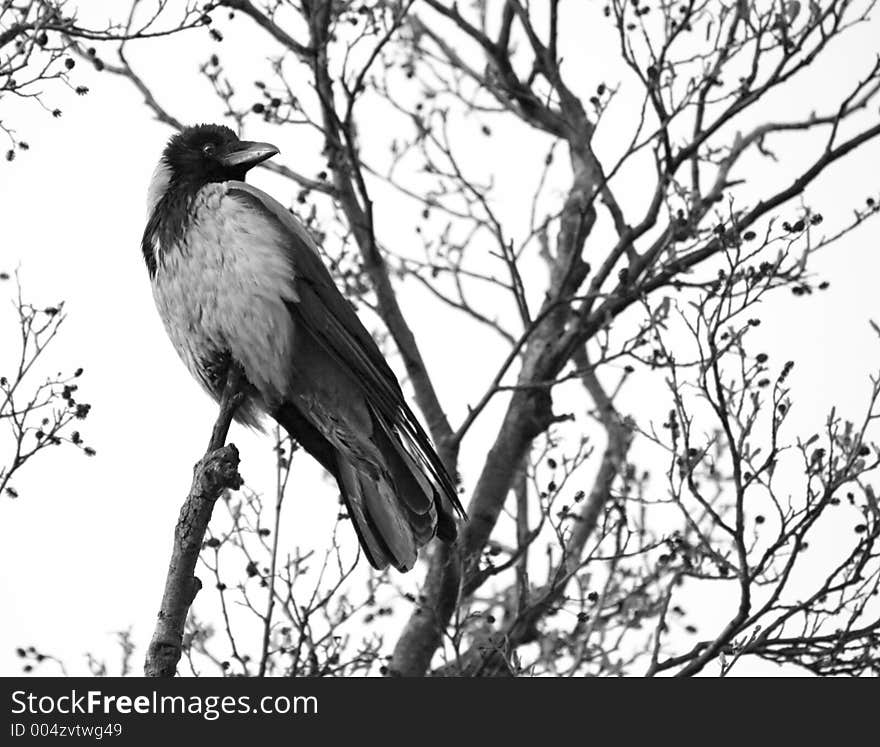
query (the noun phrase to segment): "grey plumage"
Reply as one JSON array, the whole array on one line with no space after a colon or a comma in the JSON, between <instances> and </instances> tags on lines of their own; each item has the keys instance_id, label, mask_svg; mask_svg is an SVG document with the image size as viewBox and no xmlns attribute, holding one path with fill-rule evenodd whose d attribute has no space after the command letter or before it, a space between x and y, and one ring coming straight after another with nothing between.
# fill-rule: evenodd
<instances>
[{"instance_id":1,"label":"grey plumage","mask_svg":"<svg viewBox=\"0 0 880 747\"><path fill-rule=\"evenodd\" d=\"M435 533L448 540L455 539L455 513L462 513L452 481L405 400L394 375L349 303L341 296L307 232L286 209L267 194L243 182L244 172L265 156L271 146L243 143L228 129L211 125L192 128L172 138L154 175L148 198L148 221L142 248L151 277L154 299L172 343L191 373L212 396L219 397L230 360L239 363L247 380L247 395L237 418L248 425L257 425L262 414L270 414L336 478L366 556L375 567L412 568L418 551Z\"/></svg>"}]
</instances>

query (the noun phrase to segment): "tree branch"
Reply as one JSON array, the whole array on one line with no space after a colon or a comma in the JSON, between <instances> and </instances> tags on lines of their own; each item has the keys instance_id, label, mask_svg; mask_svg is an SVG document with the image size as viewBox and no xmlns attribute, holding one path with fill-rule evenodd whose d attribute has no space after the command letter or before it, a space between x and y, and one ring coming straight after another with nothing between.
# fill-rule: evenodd
<instances>
[{"instance_id":1,"label":"tree branch","mask_svg":"<svg viewBox=\"0 0 880 747\"><path fill-rule=\"evenodd\" d=\"M206 453L195 466L192 487L182 507L175 531L173 548L161 605L154 633L148 649L144 670L147 677L174 677L181 655L184 627L189 610L202 584L194 573L215 502L225 489L238 489L243 483L238 471L239 455L234 444L224 445L236 410L243 397L241 389L242 376L237 364L230 366L220 404L220 410Z\"/></svg>"}]
</instances>

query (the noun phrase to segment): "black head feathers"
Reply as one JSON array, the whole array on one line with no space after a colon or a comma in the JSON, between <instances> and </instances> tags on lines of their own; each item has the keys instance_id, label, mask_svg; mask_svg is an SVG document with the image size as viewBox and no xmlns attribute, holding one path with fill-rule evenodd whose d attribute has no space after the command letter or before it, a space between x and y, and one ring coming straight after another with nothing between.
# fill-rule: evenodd
<instances>
[{"instance_id":1,"label":"black head feathers","mask_svg":"<svg viewBox=\"0 0 880 747\"><path fill-rule=\"evenodd\" d=\"M172 136L165 147L162 158L169 168L172 182L184 182L199 186L212 182L223 181L233 178L243 178L247 169L239 170L234 174L229 174L215 154L240 142L235 132L226 126L211 124L201 124L186 129Z\"/></svg>"}]
</instances>

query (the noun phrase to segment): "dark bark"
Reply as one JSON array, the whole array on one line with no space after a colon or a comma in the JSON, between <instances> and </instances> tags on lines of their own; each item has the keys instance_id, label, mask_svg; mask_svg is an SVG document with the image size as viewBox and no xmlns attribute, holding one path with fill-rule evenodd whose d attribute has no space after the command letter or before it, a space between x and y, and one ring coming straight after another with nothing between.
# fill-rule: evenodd
<instances>
[{"instance_id":1,"label":"dark bark","mask_svg":"<svg viewBox=\"0 0 880 747\"><path fill-rule=\"evenodd\" d=\"M148 650L144 667L145 677L174 677L182 652L183 633L188 612L202 584L195 575L195 569L216 500L227 489L238 489L243 482L238 472L239 454L234 444L224 445L235 412L242 398L239 388L241 375L236 366L229 373L220 404L220 410L207 451L195 466L192 486L182 507L175 530L173 548L157 622Z\"/></svg>"}]
</instances>

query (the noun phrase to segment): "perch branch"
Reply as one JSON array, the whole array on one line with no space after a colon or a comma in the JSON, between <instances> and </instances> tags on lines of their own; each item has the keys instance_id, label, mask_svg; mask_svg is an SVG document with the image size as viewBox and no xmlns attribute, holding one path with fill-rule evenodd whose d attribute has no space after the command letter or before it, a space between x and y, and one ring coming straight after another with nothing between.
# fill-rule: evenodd
<instances>
[{"instance_id":1,"label":"perch branch","mask_svg":"<svg viewBox=\"0 0 880 747\"><path fill-rule=\"evenodd\" d=\"M181 510L175 531L173 547L160 610L152 639L148 649L144 670L147 677L173 677L181 656L184 626L190 608L201 586L201 581L193 574L216 500L226 488L237 489L243 482L238 472L239 454L234 444L224 445L235 412L243 397L241 390L241 373L237 365L233 364L230 369L220 403L220 410L206 453L195 466L192 486Z\"/></svg>"}]
</instances>

